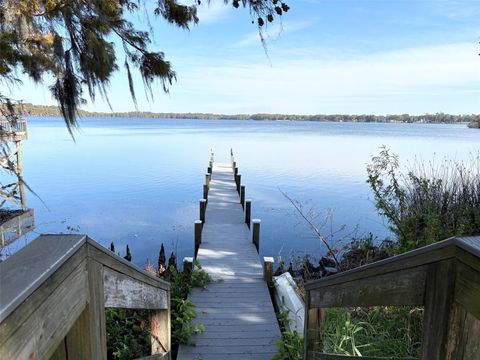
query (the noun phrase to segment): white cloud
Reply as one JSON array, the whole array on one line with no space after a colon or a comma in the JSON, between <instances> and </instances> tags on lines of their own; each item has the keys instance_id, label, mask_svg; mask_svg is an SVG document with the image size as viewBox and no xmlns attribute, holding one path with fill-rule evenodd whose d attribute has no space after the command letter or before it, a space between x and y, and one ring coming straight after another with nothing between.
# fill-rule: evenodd
<instances>
[{"instance_id":1,"label":"white cloud","mask_svg":"<svg viewBox=\"0 0 480 360\"><path fill-rule=\"evenodd\" d=\"M216 1L209 4L205 1L203 1L202 4L197 7L198 11L197 16L198 14L200 24L204 25L205 24L211 24L219 22L226 20L229 16L229 12L231 8L221 1Z\"/></svg>"},{"instance_id":2,"label":"white cloud","mask_svg":"<svg viewBox=\"0 0 480 360\"><path fill-rule=\"evenodd\" d=\"M272 58L273 67L268 66L266 61L249 64L245 62L240 63L224 62L214 59L203 63L217 64L216 66L200 65L194 69L185 69L177 85L174 93L193 94L205 94L197 104L191 104L192 110L224 112L228 113L261 111L268 112L300 113L357 112L415 112L438 111L467 112L478 111L478 103L474 104L472 98L480 99L480 61L475 44L459 43L446 45L416 48L358 56L340 60L317 58L295 58L295 49L291 49L291 55L287 58Z\"/></svg>"},{"instance_id":3,"label":"white cloud","mask_svg":"<svg viewBox=\"0 0 480 360\"><path fill-rule=\"evenodd\" d=\"M267 41L274 40L284 35L287 36L302 30L311 27L314 23L314 19L307 21L288 21L278 22L270 24L266 31L263 38ZM234 48L240 48L255 45L260 43L260 37L258 31L256 31L246 35L233 45Z\"/></svg>"}]
</instances>

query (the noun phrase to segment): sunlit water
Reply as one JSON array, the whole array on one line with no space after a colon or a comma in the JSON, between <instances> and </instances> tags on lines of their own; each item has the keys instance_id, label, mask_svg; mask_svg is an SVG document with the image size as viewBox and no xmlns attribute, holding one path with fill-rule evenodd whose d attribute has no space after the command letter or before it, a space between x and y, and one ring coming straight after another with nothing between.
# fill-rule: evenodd
<instances>
[{"instance_id":1,"label":"sunlit water","mask_svg":"<svg viewBox=\"0 0 480 360\"><path fill-rule=\"evenodd\" d=\"M416 156L426 160L447 158L464 159L480 150L480 132L458 125L337 123L270 121L231 121L92 118L82 120L73 142L60 118L33 118L29 124L29 140L24 142L24 178L45 204L32 194L28 193L28 204L35 209L36 231L19 240L7 250L13 252L40 233L85 233L107 247L112 241L123 255L126 243L130 245L134 262L143 266L148 258L155 261L161 242L165 244L167 252L176 251L179 259L193 254L193 223L198 217L198 201L202 196L202 186L211 148L215 151L217 161L228 162L230 148L234 149L242 180L252 201L252 217L262 219L260 254L271 256L311 253L317 256L326 252L325 248L298 216L281 191L318 214L317 223L323 223L327 213L333 211L333 222L328 221L322 230L325 234L336 233L335 238L346 242L353 231L360 235L370 232L382 239L389 234L387 223L377 215L366 179L366 165L383 144L399 155L402 163L413 160ZM337 232L342 225L346 226L344 231Z\"/></svg>"}]
</instances>

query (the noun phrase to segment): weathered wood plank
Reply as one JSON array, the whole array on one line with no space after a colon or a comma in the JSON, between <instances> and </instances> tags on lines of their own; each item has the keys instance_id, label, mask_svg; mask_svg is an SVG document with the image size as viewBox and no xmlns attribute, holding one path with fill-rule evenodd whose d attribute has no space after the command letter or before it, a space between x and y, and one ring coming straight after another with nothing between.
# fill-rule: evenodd
<instances>
[{"instance_id":1,"label":"weathered wood plank","mask_svg":"<svg viewBox=\"0 0 480 360\"><path fill-rule=\"evenodd\" d=\"M454 296L454 290L456 273L455 268L455 260L447 260L429 265L427 276L428 280L425 289L424 322L423 333L422 356L423 359L447 359L447 341L456 342L456 339L448 339L453 333L449 331L449 326L451 322L450 318L453 306Z\"/></svg>"},{"instance_id":2,"label":"weathered wood plank","mask_svg":"<svg viewBox=\"0 0 480 360\"><path fill-rule=\"evenodd\" d=\"M426 248L432 247L430 252L424 250L424 248L407 253L366 265L317 280L310 281L305 284L305 290L318 289L329 286L347 282L355 281L364 278L392 272L399 271L440 261L454 258L456 254L456 249L454 241L447 240L445 246L439 247L432 245L425 247Z\"/></svg>"},{"instance_id":3,"label":"weathered wood plank","mask_svg":"<svg viewBox=\"0 0 480 360\"><path fill-rule=\"evenodd\" d=\"M88 250L89 259L88 264L88 276L90 297L89 308L89 331L91 350L91 360L106 360L107 356L106 337L106 327L105 308L103 274L104 266L92 258L91 247L89 247Z\"/></svg>"},{"instance_id":4,"label":"weathered wood plank","mask_svg":"<svg viewBox=\"0 0 480 360\"><path fill-rule=\"evenodd\" d=\"M455 292L455 301L464 306L467 311L480 320L480 272L467 265L466 265L461 262L457 262L457 268Z\"/></svg>"},{"instance_id":5,"label":"weathered wood plank","mask_svg":"<svg viewBox=\"0 0 480 360\"><path fill-rule=\"evenodd\" d=\"M89 246L89 252L94 259L100 263L111 269L145 283L165 290L170 290L170 285L169 283L150 274L124 259L116 255L109 250L87 237L87 241Z\"/></svg>"},{"instance_id":6,"label":"weathered wood plank","mask_svg":"<svg viewBox=\"0 0 480 360\"><path fill-rule=\"evenodd\" d=\"M51 276L38 288L28 297L21 303L21 309L17 308L4 320L0 322L0 347L2 347L4 342L13 335L17 328L17 327L26 322L31 315L58 286L60 284L71 274L73 270L79 266L86 258L87 254L86 247L82 247ZM5 273L1 273L2 277Z\"/></svg>"},{"instance_id":7,"label":"weathered wood plank","mask_svg":"<svg viewBox=\"0 0 480 360\"><path fill-rule=\"evenodd\" d=\"M89 360L93 358L91 352L92 348L91 339L88 335L90 331L89 326L90 316L90 304L87 305L66 336L64 340L61 344L65 349L66 360L70 359Z\"/></svg>"},{"instance_id":8,"label":"weathered wood plank","mask_svg":"<svg viewBox=\"0 0 480 360\"><path fill-rule=\"evenodd\" d=\"M27 246L21 249L5 261L0 263L0 303L0 323L18 306L28 297L80 248L86 242L86 237L82 235L73 235L69 236L61 235L42 235Z\"/></svg>"},{"instance_id":9,"label":"weathered wood plank","mask_svg":"<svg viewBox=\"0 0 480 360\"><path fill-rule=\"evenodd\" d=\"M169 352L171 348L170 319L170 313L169 308L165 310L159 310L154 313L150 318L151 342L151 350L152 354L165 354Z\"/></svg>"},{"instance_id":10,"label":"weathered wood plank","mask_svg":"<svg viewBox=\"0 0 480 360\"><path fill-rule=\"evenodd\" d=\"M420 266L406 270L366 277L354 281L331 285L325 288L310 290L310 307L315 307L319 308L326 307L374 306L385 305L423 305L424 299L424 290L427 266Z\"/></svg>"},{"instance_id":11,"label":"weathered wood plank","mask_svg":"<svg viewBox=\"0 0 480 360\"><path fill-rule=\"evenodd\" d=\"M197 257L205 270L215 279L221 280L208 285L205 291L194 289L189 298L195 303L198 316L195 322L202 322L206 327L206 331L200 335L194 336L195 347L181 346L178 359L196 359L201 358L206 360L225 359L270 359L277 351L275 341L281 337L267 285L263 279L263 267L252 239L239 198L230 165L214 164L210 184L208 203L202 233L202 240Z\"/></svg>"},{"instance_id":12,"label":"weathered wood plank","mask_svg":"<svg viewBox=\"0 0 480 360\"><path fill-rule=\"evenodd\" d=\"M139 309L168 309L168 302L167 291L140 281L109 268L105 267L103 272L104 282L104 287L105 307L116 308Z\"/></svg>"},{"instance_id":13,"label":"weathered wood plank","mask_svg":"<svg viewBox=\"0 0 480 360\"><path fill-rule=\"evenodd\" d=\"M6 329L16 328L14 335L7 338L0 348L0 359L39 359L48 358L54 354L57 348L84 309L88 301L87 261L85 260L66 277L65 281L58 285L52 292L30 315L23 323L10 323L11 317L3 321ZM22 312L22 307L17 310Z\"/></svg>"}]
</instances>

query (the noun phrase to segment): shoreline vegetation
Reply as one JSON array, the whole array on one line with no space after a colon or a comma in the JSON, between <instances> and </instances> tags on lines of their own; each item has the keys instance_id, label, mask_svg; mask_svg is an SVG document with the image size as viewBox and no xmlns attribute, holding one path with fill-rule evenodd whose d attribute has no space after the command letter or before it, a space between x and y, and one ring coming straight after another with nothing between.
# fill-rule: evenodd
<instances>
[{"instance_id":1,"label":"shoreline vegetation","mask_svg":"<svg viewBox=\"0 0 480 360\"><path fill-rule=\"evenodd\" d=\"M124 118L128 117L145 118L182 119L204 120L202 119L215 120L273 120L296 121L314 121L337 122L368 122L391 123L416 123L443 124L464 123L473 128L478 128L480 125L480 114L448 114L442 113L418 115L402 114L377 115L369 114L323 114L307 115L285 114L268 114L264 113L254 114L234 114L234 115L207 113L160 113L139 111L125 112L91 112L83 110L79 110L79 117L119 117ZM16 112L20 115L40 116L61 116L58 106L34 105L27 102L17 106Z\"/></svg>"}]
</instances>

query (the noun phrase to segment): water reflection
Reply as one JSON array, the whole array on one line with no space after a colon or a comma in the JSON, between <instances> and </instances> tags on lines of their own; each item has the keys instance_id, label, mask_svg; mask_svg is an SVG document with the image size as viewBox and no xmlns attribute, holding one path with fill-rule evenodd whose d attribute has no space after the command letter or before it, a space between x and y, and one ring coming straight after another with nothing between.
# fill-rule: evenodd
<instances>
[{"instance_id":1,"label":"water reflection","mask_svg":"<svg viewBox=\"0 0 480 360\"><path fill-rule=\"evenodd\" d=\"M0 170L2 177L0 184L0 258L4 255L3 248L12 243L35 228L34 211L28 208L23 173L22 142L28 138L27 123L26 119L12 119L0 118Z\"/></svg>"},{"instance_id":2,"label":"water reflection","mask_svg":"<svg viewBox=\"0 0 480 360\"><path fill-rule=\"evenodd\" d=\"M366 181L365 165L383 143L405 160L420 156L425 159L448 157L466 158L470 152L479 150L478 133L460 125L329 123L134 119L84 119L75 143L70 139L61 119L31 119L30 139L24 146L24 171L29 183L46 203L48 209L35 198L31 201L37 216L37 233L54 232L84 232L106 246L115 241L117 251L130 244L134 262L143 265L147 259L156 259L161 241L165 244L167 252L178 251L178 259L193 254L193 223L198 217L198 201L202 196L202 186L211 148L215 151L217 161L228 162L230 147L234 149L248 198L252 198L252 217L262 219L261 256L275 256L281 252L285 258L292 252L323 252L324 248L295 214L291 205L281 194L280 189L296 200L313 205L321 216L330 209L334 209L332 229L347 224L345 235L359 225L359 234L370 231L382 238L390 233L383 221L376 213Z\"/></svg>"}]
</instances>

